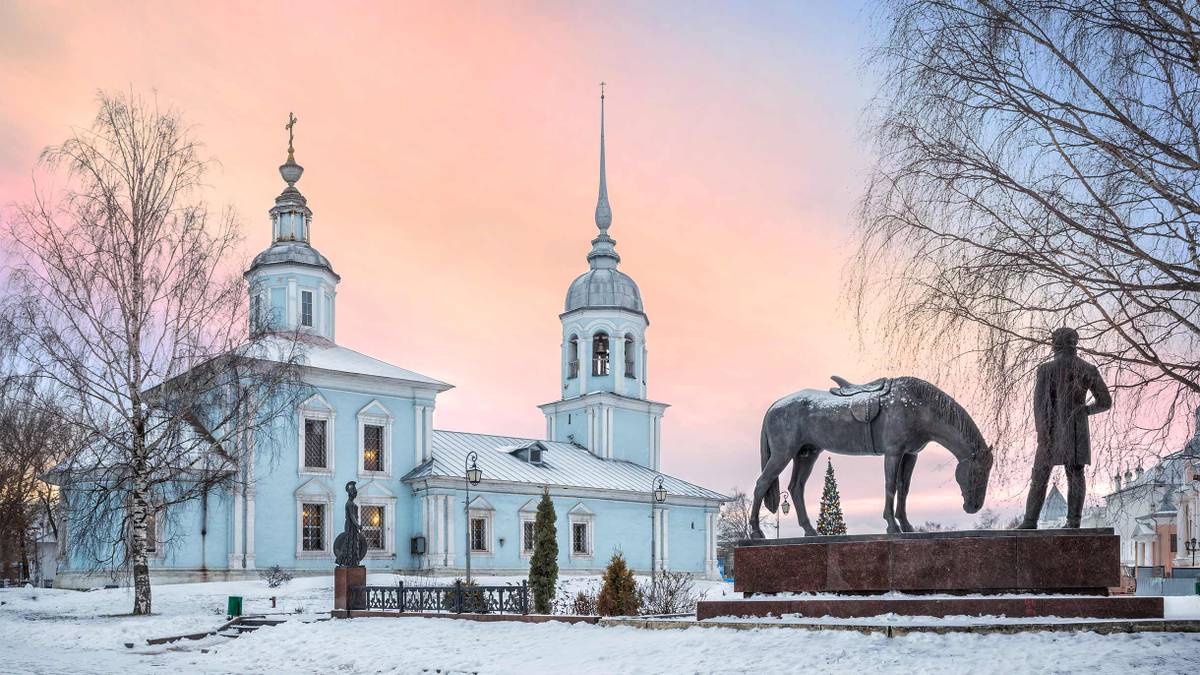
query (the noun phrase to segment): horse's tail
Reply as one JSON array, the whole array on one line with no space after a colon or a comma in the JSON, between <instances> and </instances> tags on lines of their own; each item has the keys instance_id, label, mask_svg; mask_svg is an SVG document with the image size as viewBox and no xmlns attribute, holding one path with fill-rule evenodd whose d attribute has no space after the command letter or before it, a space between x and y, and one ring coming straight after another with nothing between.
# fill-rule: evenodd
<instances>
[{"instance_id":1,"label":"horse's tail","mask_svg":"<svg viewBox=\"0 0 1200 675\"><path fill-rule=\"evenodd\" d=\"M778 476L771 481L770 486L764 496L763 500L766 507L771 513L775 513L779 504L780 494ZM771 450L767 430L767 421L764 419L761 435L761 461L762 467L764 470L771 457Z\"/></svg>"}]
</instances>

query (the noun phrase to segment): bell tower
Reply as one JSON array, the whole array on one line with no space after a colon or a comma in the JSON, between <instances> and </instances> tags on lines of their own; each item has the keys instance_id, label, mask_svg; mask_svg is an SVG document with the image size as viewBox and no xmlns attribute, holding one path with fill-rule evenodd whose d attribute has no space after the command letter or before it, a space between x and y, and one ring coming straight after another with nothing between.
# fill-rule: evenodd
<instances>
[{"instance_id":1,"label":"bell tower","mask_svg":"<svg viewBox=\"0 0 1200 675\"><path fill-rule=\"evenodd\" d=\"M613 220L606 181L605 94L601 83L599 192L594 218L598 231L587 257L589 269L574 280L568 289L563 313L559 316L562 327L560 401L539 406L547 418L547 439L575 443L604 458L630 461L657 469L661 419L667 405L647 399L647 353L645 336L649 323L636 281L618 269L621 258L615 250L616 241L607 234Z\"/></svg>"}]
</instances>

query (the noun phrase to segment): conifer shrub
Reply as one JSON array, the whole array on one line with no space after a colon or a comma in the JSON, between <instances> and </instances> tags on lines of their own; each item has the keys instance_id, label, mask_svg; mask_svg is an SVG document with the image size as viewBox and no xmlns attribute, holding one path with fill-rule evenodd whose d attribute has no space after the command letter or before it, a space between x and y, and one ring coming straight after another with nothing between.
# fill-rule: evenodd
<instances>
[{"instance_id":1,"label":"conifer shrub","mask_svg":"<svg viewBox=\"0 0 1200 675\"><path fill-rule=\"evenodd\" d=\"M548 488L544 488L542 497L538 505L534 526L534 551L530 562L529 583L533 596L533 612L539 614L547 614L551 613L558 576L558 565L557 561L558 551L555 510L549 495Z\"/></svg>"},{"instance_id":2,"label":"conifer shrub","mask_svg":"<svg viewBox=\"0 0 1200 675\"><path fill-rule=\"evenodd\" d=\"M598 597L596 605L597 613L602 616L632 616L637 614L641 603L637 586L632 572L628 567L621 553L617 552L613 556L604 574L602 587Z\"/></svg>"}]
</instances>

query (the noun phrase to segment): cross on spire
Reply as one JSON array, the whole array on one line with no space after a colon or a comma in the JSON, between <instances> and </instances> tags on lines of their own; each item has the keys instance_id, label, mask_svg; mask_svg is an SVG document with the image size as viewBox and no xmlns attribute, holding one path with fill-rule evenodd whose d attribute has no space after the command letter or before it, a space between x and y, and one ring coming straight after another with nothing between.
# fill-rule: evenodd
<instances>
[{"instance_id":1,"label":"cross on spire","mask_svg":"<svg viewBox=\"0 0 1200 675\"><path fill-rule=\"evenodd\" d=\"M289 118L288 122L285 126L288 132L289 137L288 150L288 156L289 160L293 160L294 150L293 144L294 138L294 126L298 120L292 112L289 112Z\"/></svg>"}]
</instances>

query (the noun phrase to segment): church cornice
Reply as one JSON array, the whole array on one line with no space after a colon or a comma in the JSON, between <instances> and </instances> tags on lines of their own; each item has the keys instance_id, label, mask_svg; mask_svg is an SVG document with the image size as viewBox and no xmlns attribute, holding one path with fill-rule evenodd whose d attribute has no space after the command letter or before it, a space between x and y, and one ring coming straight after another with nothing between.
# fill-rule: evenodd
<instances>
[{"instance_id":1,"label":"church cornice","mask_svg":"<svg viewBox=\"0 0 1200 675\"><path fill-rule=\"evenodd\" d=\"M597 405L608 405L615 408L638 412L646 412L657 415L662 416L670 405L666 403L645 399L641 399L605 391L588 393L577 397L542 404L538 406L544 413L555 412L571 412Z\"/></svg>"}]
</instances>

